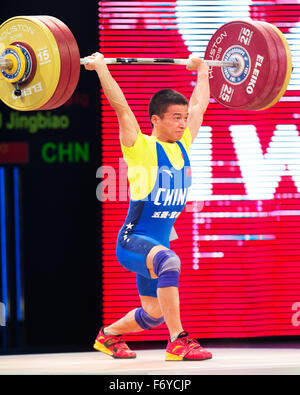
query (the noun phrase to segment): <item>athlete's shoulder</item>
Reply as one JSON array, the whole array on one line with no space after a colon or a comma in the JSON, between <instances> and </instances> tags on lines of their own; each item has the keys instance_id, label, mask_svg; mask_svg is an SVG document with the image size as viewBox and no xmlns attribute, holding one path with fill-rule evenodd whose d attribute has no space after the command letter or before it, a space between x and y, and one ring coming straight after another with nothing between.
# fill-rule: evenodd
<instances>
[{"instance_id":1,"label":"athlete's shoulder","mask_svg":"<svg viewBox=\"0 0 300 395\"><path fill-rule=\"evenodd\" d=\"M132 147L127 147L121 145L124 159L127 164L128 170L128 178L130 187L131 197L134 200L142 200L150 193L155 183L156 178L157 166L158 163L156 147L156 142L149 136L139 131L137 139Z\"/></svg>"},{"instance_id":2,"label":"athlete's shoulder","mask_svg":"<svg viewBox=\"0 0 300 395\"><path fill-rule=\"evenodd\" d=\"M153 150L155 146L155 142L151 139L151 137L146 134L142 133L140 129L139 129L137 137L135 143L131 146L126 146L121 143L123 142L120 142L121 146L122 154L123 152L124 159L129 158L135 158L142 155L150 154Z\"/></svg>"}]
</instances>

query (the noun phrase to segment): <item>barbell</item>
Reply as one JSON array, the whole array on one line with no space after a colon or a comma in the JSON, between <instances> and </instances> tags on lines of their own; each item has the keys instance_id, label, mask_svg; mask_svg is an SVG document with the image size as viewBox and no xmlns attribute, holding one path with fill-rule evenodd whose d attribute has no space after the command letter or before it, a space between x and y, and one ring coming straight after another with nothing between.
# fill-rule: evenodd
<instances>
[{"instance_id":1,"label":"barbell","mask_svg":"<svg viewBox=\"0 0 300 395\"><path fill-rule=\"evenodd\" d=\"M80 58L79 49L73 34L63 22L53 16L19 16L7 20L0 27L0 98L7 106L20 111L48 110L60 107L72 96L78 83L81 65L88 63L88 58ZM289 82L292 70L292 59L288 43L280 30L270 23L247 20L228 22L218 29L211 38L206 49L204 59L209 67L209 80L212 97L218 102L228 108L259 111L274 106L285 92ZM171 64L178 65L188 65L188 59L151 58L105 58L105 63L109 65L115 64L124 65L140 64L163 65Z\"/></svg>"}]
</instances>

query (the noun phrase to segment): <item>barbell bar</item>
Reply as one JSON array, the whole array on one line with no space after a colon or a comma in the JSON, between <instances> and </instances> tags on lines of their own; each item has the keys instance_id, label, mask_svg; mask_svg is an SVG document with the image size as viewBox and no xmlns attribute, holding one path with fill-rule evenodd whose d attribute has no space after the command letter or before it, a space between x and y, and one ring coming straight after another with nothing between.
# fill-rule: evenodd
<instances>
[{"instance_id":1,"label":"barbell bar","mask_svg":"<svg viewBox=\"0 0 300 395\"><path fill-rule=\"evenodd\" d=\"M88 63L90 58L80 58L78 46L72 33L63 22L52 16L22 16L9 19L0 26L0 97L3 102L14 109L22 111L54 109L62 105L71 97L79 81L80 66ZM265 109L277 103L287 88L292 70L292 61L290 49L284 35L273 24L248 21L232 21L221 26L212 36L205 51L204 60L210 68L209 77L211 95L219 103L228 108L257 111ZM190 59L154 58L123 58L104 58L105 63L109 65L187 65Z\"/></svg>"},{"instance_id":2,"label":"barbell bar","mask_svg":"<svg viewBox=\"0 0 300 395\"><path fill-rule=\"evenodd\" d=\"M147 65L158 64L162 65L167 64L184 65L188 65L190 59L183 59L161 58L105 58L104 60L106 64L110 65L117 64L136 64ZM204 60L206 64L210 67L226 67L237 68L239 65L238 61L218 61ZM5 70L9 70L12 68L13 64L12 60L0 58L0 69ZM85 65L89 63L88 57L84 58L80 58L80 65Z\"/></svg>"},{"instance_id":3,"label":"barbell bar","mask_svg":"<svg viewBox=\"0 0 300 395\"><path fill-rule=\"evenodd\" d=\"M163 65L169 64L178 65L188 65L190 59L184 59L162 58L105 58L104 61L107 65L128 64L129 65L137 64L144 65L156 65L154 64ZM233 60L231 61L216 61L208 60L204 59L204 62L210 67L224 67L237 68L239 65L238 61ZM89 62L88 58L80 58L80 64L83 65L88 64Z\"/></svg>"}]
</instances>

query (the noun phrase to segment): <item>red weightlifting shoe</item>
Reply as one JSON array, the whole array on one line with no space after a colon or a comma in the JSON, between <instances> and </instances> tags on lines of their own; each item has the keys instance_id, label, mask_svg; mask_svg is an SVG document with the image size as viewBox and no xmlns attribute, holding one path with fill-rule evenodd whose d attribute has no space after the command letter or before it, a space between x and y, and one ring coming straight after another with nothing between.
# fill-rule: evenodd
<instances>
[{"instance_id":1,"label":"red weightlifting shoe","mask_svg":"<svg viewBox=\"0 0 300 395\"><path fill-rule=\"evenodd\" d=\"M127 345L121 335L104 335L102 327L95 341L94 346L95 349L102 352L112 356L113 358L120 359L127 359L136 358L136 353L129 349Z\"/></svg>"},{"instance_id":2,"label":"red weightlifting shoe","mask_svg":"<svg viewBox=\"0 0 300 395\"><path fill-rule=\"evenodd\" d=\"M168 345L166 351L166 360L187 360L192 361L210 359L212 358L212 354L201 347L199 343L195 340L189 337L187 332L181 332L176 340L172 342L169 339Z\"/></svg>"}]
</instances>

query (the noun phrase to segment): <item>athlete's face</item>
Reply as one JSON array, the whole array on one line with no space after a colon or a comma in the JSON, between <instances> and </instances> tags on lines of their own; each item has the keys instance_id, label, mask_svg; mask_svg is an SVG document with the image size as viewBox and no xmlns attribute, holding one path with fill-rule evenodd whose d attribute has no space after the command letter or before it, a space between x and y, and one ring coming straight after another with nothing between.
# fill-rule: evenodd
<instances>
[{"instance_id":1,"label":"athlete's face","mask_svg":"<svg viewBox=\"0 0 300 395\"><path fill-rule=\"evenodd\" d=\"M173 104L168 106L167 111L160 117L156 115L152 115L152 122L154 126L155 130L155 136L160 140L164 142L175 142L180 140L187 126L188 112L188 105L181 105Z\"/></svg>"}]
</instances>

